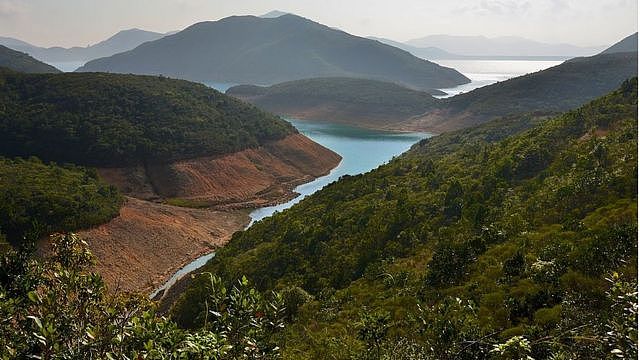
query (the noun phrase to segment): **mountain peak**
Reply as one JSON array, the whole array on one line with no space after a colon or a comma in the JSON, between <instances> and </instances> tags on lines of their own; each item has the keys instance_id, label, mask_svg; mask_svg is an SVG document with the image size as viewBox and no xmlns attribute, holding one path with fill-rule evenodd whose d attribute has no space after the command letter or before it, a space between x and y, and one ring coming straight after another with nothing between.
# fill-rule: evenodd
<instances>
[{"instance_id":1,"label":"mountain peak","mask_svg":"<svg viewBox=\"0 0 640 360\"><path fill-rule=\"evenodd\" d=\"M285 12L278 10L273 10L269 12L258 17L265 18L276 18L280 17L284 15L289 15L290 13Z\"/></svg>"},{"instance_id":2,"label":"mountain peak","mask_svg":"<svg viewBox=\"0 0 640 360\"><path fill-rule=\"evenodd\" d=\"M460 72L415 57L407 52L370 40L335 30L306 18L291 14L286 14L272 19L250 16L233 16L218 20L198 23L187 28L176 35L149 42L130 51L106 58L98 59L87 63L78 71L100 71L145 74L159 74L188 80L240 84L255 84L268 85L287 81L318 77L352 77L393 82L417 89L428 89L449 87L469 82Z\"/></svg>"}]
</instances>

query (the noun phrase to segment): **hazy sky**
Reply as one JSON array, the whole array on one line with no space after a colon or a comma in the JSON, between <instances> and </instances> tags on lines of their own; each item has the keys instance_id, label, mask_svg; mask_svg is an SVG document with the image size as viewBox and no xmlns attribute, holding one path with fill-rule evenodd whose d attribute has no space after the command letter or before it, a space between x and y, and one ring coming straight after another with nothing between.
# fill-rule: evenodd
<instances>
[{"instance_id":1,"label":"hazy sky","mask_svg":"<svg viewBox=\"0 0 640 360\"><path fill-rule=\"evenodd\" d=\"M337 27L356 35L385 37L402 41L433 34L476 35L496 36L515 35L546 42L565 42L580 45L604 45L612 43L638 30L638 0L383 0L0 0L0 36L12 36L41 46L85 46L102 40L120 30L134 27L161 32L181 29L196 22L207 20L215 20L231 15L250 14L259 15L276 9L295 13L330 26Z\"/></svg>"}]
</instances>

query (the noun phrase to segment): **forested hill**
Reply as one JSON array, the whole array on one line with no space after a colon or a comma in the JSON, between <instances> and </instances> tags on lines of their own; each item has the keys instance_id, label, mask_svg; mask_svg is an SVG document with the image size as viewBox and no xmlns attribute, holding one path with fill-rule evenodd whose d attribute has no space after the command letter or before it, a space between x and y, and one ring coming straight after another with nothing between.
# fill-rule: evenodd
<instances>
[{"instance_id":1,"label":"forested hill","mask_svg":"<svg viewBox=\"0 0 640 360\"><path fill-rule=\"evenodd\" d=\"M290 124L270 114L199 84L159 77L128 75L87 73L81 74L25 74L2 70L0 74L0 156L36 156L46 161L67 162L95 166L120 166L150 162L164 162L195 157L230 153L282 138L297 131Z\"/></svg>"},{"instance_id":2,"label":"forested hill","mask_svg":"<svg viewBox=\"0 0 640 360\"><path fill-rule=\"evenodd\" d=\"M59 73L60 71L54 67L37 60L26 54L18 51L13 50L4 46L0 45L0 68L4 67L13 70L28 73Z\"/></svg>"},{"instance_id":3,"label":"forested hill","mask_svg":"<svg viewBox=\"0 0 640 360\"><path fill-rule=\"evenodd\" d=\"M381 358L392 355L401 358L484 359L499 351L518 351L519 358L607 358L613 350L632 359L638 353L633 335L637 323L626 315L625 304L634 304L637 272L637 79L625 81L617 91L553 119L525 119L533 128L512 119L503 120L505 126L486 124L475 130L468 130L426 140L399 158L367 174L343 178L292 207L241 232L203 268L231 282L244 275L261 290L283 289L290 321L280 343L285 358ZM185 326L203 322L208 279L195 279L174 309L174 317ZM613 335L608 329L619 326ZM495 137L487 135L499 129Z\"/></svg>"},{"instance_id":4,"label":"forested hill","mask_svg":"<svg viewBox=\"0 0 640 360\"><path fill-rule=\"evenodd\" d=\"M443 100L437 108L406 122L416 128L438 132L454 130L479 124L499 116L536 111L567 111L613 90L625 79L637 76L638 62L637 52L624 52L626 53L603 54L590 57L571 59L557 66L487 86Z\"/></svg>"},{"instance_id":5,"label":"forested hill","mask_svg":"<svg viewBox=\"0 0 640 360\"><path fill-rule=\"evenodd\" d=\"M266 110L276 113L302 118L334 122L351 123L371 127L384 127L391 123L421 114L435 106L436 100L429 93L411 89L392 83L366 79L346 78L313 78L282 83L266 87L246 85L235 86L227 90L226 94L240 98Z\"/></svg>"},{"instance_id":6,"label":"forested hill","mask_svg":"<svg viewBox=\"0 0 640 360\"><path fill-rule=\"evenodd\" d=\"M376 79L402 84L413 88L426 89L450 87L470 82L467 78L459 72L416 57L407 52L376 41L351 35L346 33L295 15L288 14L275 18L261 18L253 16L234 16L215 21L197 23L178 33L142 45L130 51L89 62L77 71L99 71L144 74L161 74L194 81L268 85L286 81L316 77L350 77Z\"/></svg>"}]
</instances>

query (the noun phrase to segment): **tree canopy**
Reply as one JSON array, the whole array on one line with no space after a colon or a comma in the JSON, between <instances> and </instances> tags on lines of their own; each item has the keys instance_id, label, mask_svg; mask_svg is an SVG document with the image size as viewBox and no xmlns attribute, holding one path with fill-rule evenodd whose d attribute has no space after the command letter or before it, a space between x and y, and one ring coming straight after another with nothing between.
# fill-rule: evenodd
<instances>
[{"instance_id":1,"label":"tree canopy","mask_svg":"<svg viewBox=\"0 0 640 360\"><path fill-rule=\"evenodd\" d=\"M297 131L290 124L276 117L200 84L160 77L90 73L80 74L23 74L2 70L0 74L0 156L36 156L46 161L66 162L94 166L121 166L151 162L165 162L202 156L220 155L258 146L266 142L280 139Z\"/></svg>"}]
</instances>

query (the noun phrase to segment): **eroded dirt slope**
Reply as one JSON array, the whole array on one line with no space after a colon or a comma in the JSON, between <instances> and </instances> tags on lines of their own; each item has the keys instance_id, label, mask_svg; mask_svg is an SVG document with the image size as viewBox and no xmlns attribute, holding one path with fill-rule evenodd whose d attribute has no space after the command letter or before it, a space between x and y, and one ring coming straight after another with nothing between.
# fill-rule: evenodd
<instances>
[{"instance_id":1,"label":"eroded dirt slope","mask_svg":"<svg viewBox=\"0 0 640 360\"><path fill-rule=\"evenodd\" d=\"M137 198L157 200L157 199L178 198L197 201L219 209L249 208L263 206L288 200L293 194L292 190L295 186L326 174L340 162L340 156L300 134L294 134L283 139L258 148L245 150L224 156L196 158L165 165L151 165L144 167L109 169L100 169L99 173L107 181L119 187L124 193Z\"/></svg>"},{"instance_id":2,"label":"eroded dirt slope","mask_svg":"<svg viewBox=\"0 0 640 360\"><path fill-rule=\"evenodd\" d=\"M191 209L162 204L131 198L127 198L119 216L110 222L93 229L80 232L80 236L86 240L90 249L96 258L95 270L99 272L112 290L137 291L149 292L163 283L176 271L187 263L201 255L225 244L233 233L248 224L249 218L246 211L215 211L204 209Z\"/></svg>"},{"instance_id":3,"label":"eroded dirt slope","mask_svg":"<svg viewBox=\"0 0 640 360\"><path fill-rule=\"evenodd\" d=\"M238 208L251 208L285 201L294 196L293 187L325 174L340 163L340 156L300 134L296 134L255 149L250 149L223 156L199 158L162 165L99 169L100 175L107 181L117 186L128 196L119 216L108 223L93 229L80 232L98 261L95 268L102 276L111 289L150 292L166 281L176 271L199 256L225 244L234 232L243 229L249 221L248 212ZM197 209L167 205L163 202L170 198L181 198L211 205L209 209ZM42 244L42 250L46 252L46 244Z\"/></svg>"}]
</instances>

